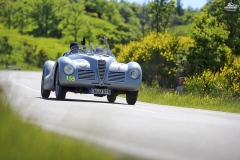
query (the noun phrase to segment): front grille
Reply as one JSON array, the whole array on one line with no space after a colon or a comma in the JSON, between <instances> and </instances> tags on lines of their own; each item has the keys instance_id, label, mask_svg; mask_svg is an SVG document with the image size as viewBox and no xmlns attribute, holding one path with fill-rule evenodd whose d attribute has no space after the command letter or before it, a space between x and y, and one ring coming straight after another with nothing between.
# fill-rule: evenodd
<instances>
[{"instance_id":1,"label":"front grille","mask_svg":"<svg viewBox=\"0 0 240 160\"><path fill-rule=\"evenodd\" d=\"M101 84L103 82L105 73L106 65L106 61L104 60L98 60L98 71L99 77Z\"/></svg>"},{"instance_id":2,"label":"front grille","mask_svg":"<svg viewBox=\"0 0 240 160\"><path fill-rule=\"evenodd\" d=\"M81 80L95 80L95 75L94 70L80 70L79 68L78 73L78 79Z\"/></svg>"},{"instance_id":3,"label":"front grille","mask_svg":"<svg viewBox=\"0 0 240 160\"><path fill-rule=\"evenodd\" d=\"M113 72L109 71L108 77L108 81L111 82L125 82L125 72Z\"/></svg>"}]
</instances>

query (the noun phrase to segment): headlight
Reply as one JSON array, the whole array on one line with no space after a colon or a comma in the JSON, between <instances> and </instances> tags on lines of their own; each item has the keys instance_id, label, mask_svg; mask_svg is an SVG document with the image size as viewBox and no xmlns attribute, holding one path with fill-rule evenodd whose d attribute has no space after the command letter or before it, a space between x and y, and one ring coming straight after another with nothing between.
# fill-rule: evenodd
<instances>
[{"instance_id":1,"label":"headlight","mask_svg":"<svg viewBox=\"0 0 240 160\"><path fill-rule=\"evenodd\" d=\"M64 68L64 73L68 75L71 75L74 71L74 67L71 65L67 64Z\"/></svg>"},{"instance_id":2,"label":"headlight","mask_svg":"<svg viewBox=\"0 0 240 160\"><path fill-rule=\"evenodd\" d=\"M139 69L135 68L133 69L131 69L129 73L130 78L134 79L138 79L140 77L141 73Z\"/></svg>"}]
</instances>

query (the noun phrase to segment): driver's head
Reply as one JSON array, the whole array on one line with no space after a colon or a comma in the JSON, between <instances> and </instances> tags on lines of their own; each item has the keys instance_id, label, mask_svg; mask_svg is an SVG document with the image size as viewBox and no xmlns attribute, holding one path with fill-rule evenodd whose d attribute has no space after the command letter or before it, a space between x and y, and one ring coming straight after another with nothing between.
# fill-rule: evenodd
<instances>
[{"instance_id":1,"label":"driver's head","mask_svg":"<svg viewBox=\"0 0 240 160\"><path fill-rule=\"evenodd\" d=\"M70 45L70 49L72 53L77 53L79 48L78 43L76 42L72 42Z\"/></svg>"},{"instance_id":2,"label":"driver's head","mask_svg":"<svg viewBox=\"0 0 240 160\"><path fill-rule=\"evenodd\" d=\"M103 48L99 46L97 47L96 48L96 54L102 54L103 52Z\"/></svg>"}]
</instances>

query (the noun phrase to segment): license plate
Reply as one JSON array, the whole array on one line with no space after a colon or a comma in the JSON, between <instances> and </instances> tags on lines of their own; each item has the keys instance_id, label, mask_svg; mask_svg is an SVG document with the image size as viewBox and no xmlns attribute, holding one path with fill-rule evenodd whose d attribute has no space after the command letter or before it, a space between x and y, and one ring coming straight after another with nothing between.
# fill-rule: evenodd
<instances>
[{"instance_id":1,"label":"license plate","mask_svg":"<svg viewBox=\"0 0 240 160\"><path fill-rule=\"evenodd\" d=\"M89 88L89 93L92 94L98 94L107 95L111 95L111 90L109 89L101 89Z\"/></svg>"}]
</instances>

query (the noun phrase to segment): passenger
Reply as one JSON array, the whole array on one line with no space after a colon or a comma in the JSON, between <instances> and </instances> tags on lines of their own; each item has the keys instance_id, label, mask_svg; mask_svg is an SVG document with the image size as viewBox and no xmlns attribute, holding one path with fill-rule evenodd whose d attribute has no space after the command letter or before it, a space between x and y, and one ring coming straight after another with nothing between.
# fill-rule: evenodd
<instances>
[{"instance_id":1,"label":"passenger","mask_svg":"<svg viewBox=\"0 0 240 160\"><path fill-rule=\"evenodd\" d=\"M108 45L107 39L109 39L105 36L104 35L103 39L102 39L105 45L107 50L107 54L110 55L114 57L114 56L110 50L109 43ZM95 54L103 54L103 48L101 46L97 46L96 49ZM83 37L83 41L82 39L81 43L83 47L84 52L87 53L86 47L85 44L85 37Z\"/></svg>"}]
</instances>

